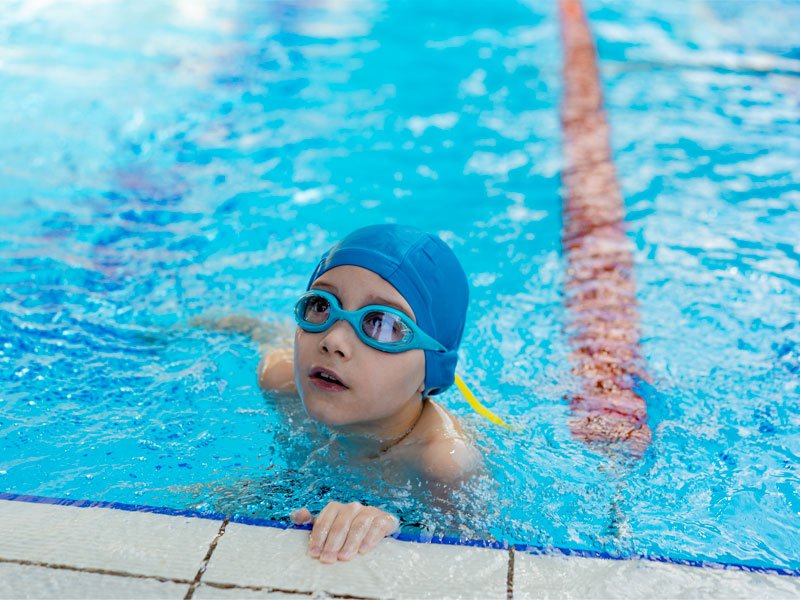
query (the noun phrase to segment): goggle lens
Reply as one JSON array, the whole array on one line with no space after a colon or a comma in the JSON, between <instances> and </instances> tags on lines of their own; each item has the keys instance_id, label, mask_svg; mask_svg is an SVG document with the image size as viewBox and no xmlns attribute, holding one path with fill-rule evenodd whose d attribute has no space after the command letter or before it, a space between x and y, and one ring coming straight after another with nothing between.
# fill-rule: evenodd
<instances>
[{"instance_id":1,"label":"goggle lens","mask_svg":"<svg viewBox=\"0 0 800 600\"><path fill-rule=\"evenodd\" d=\"M329 318L330 310L330 302L325 298L318 295L313 295L303 299L303 304L300 308L300 313L304 321L317 325L322 324Z\"/></svg>"},{"instance_id":2,"label":"goggle lens","mask_svg":"<svg viewBox=\"0 0 800 600\"><path fill-rule=\"evenodd\" d=\"M361 327L363 332L370 338L383 343L400 343L408 340L412 337L412 333L408 326L397 316L393 314L379 311L371 311L363 316L361 320Z\"/></svg>"}]
</instances>

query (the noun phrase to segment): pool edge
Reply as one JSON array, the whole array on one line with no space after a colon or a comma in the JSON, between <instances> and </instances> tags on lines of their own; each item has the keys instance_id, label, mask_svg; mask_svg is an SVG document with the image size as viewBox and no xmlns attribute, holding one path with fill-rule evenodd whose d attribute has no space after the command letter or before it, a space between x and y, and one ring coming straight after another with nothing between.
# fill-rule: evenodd
<instances>
[{"instance_id":1,"label":"pool edge","mask_svg":"<svg viewBox=\"0 0 800 600\"><path fill-rule=\"evenodd\" d=\"M633 553L628 555L576 548L567 548L520 543L514 544L494 540L472 539L462 539L444 536L425 537L412 534L400 533L390 536L398 541L410 543L433 544L504 550L534 555L546 555L619 561L636 560L706 569L736 571L759 574L800 578L800 569L790 569L778 567L765 567L735 563L678 558ZM205 512L195 510L80 499L61 498L5 492L0 492L0 501L21 502L35 504L47 504L80 508L103 508L123 511L148 513L218 521L228 520L238 524L279 529L309 530L311 525L296 525L272 519L226 515L221 513Z\"/></svg>"}]
</instances>

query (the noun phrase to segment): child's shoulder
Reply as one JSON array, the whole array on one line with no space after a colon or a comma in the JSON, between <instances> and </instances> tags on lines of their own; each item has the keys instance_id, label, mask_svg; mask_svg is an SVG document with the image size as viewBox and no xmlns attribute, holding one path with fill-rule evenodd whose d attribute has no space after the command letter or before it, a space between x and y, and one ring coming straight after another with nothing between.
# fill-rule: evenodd
<instances>
[{"instance_id":1,"label":"child's shoulder","mask_svg":"<svg viewBox=\"0 0 800 600\"><path fill-rule=\"evenodd\" d=\"M296 393L294 374L293 350L289 348L279 348L277 349L263 349L261 359L257 368L258 385L264 390L288 393Z\"/></svg>"},{"instance_id":2,"label":"child's shoulder","mask_svg":"<svg viewBox=\"0 0 800 600\"><path fill-rule=\"evenodd\" d=\"M422 443L418 461L421 472L430 480L446 483L457 483L467 479L480 467L480 454L468 438L455 417L435 401L427 399L426 413L420 423L421 427L418 440Z\"/></svg>"}]
</instances>

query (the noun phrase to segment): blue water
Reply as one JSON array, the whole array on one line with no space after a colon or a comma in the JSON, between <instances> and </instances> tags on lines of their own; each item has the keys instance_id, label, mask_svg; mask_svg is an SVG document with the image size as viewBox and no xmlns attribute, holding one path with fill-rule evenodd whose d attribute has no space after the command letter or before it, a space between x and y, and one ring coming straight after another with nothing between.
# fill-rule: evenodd
<instances>
[{"instance_id":1,"label":"blue water","mask_svg":"<svg viewBox=\"0 0 800 600\"><path fill-rule=\"evenodd\" d=\"M380 504L403 515L407 530L567 547L800 569L800 421L796 409L800 388L800 47L798 2L586 3L598 42L614 155L627 206L642 319L642 343L653 382L642 386L655 436L649 453L636 464L598 453L570 437L566 396L580 387L570 373L562 293L560 146L561 51L557 15L550 3L462 3L455 12L451 2L237 3L66 3L6 2L0 21L0 491L187 508L284 519L292 508L352 498ZM240 337L188 327L192 316L241 313L288 325L291 306L323 249L358 225L397 220L437 232L453 246L471 277L472 295L460 370L484 402L514 423L519 432L502 431L479 419L451 389L441 400L464 420L484 452L488 473L455 498L452 513L432 508L426 490L369 468L344 467L340 449L290 401L263 396L255 384L258 347Z\"/></svg>"}]
</instances>

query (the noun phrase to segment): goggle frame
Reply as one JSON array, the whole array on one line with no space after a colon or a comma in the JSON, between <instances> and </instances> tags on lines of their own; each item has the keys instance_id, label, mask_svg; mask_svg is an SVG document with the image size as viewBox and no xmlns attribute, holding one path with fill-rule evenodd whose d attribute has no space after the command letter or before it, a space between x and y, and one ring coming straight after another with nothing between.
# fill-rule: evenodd
<instances>
[{"instance_id":1,"label":"goggle frame","mask_svg":"<svg viewBox=\"0 0 800 600\"><path fill-rule=\"evenodd\" d=\"M398 353L418 349L440 352L448 351L443 345L427 334L406 314L392 307L381 305L368 305L354 311L344 310L336 296L324 290L309 290L300 296L295 305L294 312L295 320L300 328L310 333L319 333L328 329L339 320L343 320L349 323L360 340L367 345L380 351L390 353ZM388 313L398 318L410 333L410 338L395 342L383 342L369 336L364 330L362 324L368 313L381 312ZM308 300L314 297L320 297L327 301L329 306L329 312L325 321L321 323L314 323L305 319L303 313Z\"/></svg>"}]
</instances>

